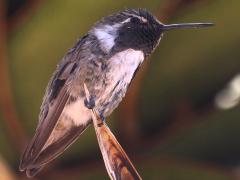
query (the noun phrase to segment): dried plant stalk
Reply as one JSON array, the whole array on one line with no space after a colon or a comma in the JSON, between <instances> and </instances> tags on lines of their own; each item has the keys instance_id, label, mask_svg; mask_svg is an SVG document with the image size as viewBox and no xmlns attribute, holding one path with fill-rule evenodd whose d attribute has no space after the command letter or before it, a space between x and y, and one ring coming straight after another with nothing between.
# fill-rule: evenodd
<instances>
[{"instance_id":1,"label":"dried plant stalk","mask_svg":"<svg viewBox=\"0 0 240 180\"><path fill-rule=\"evenodd\" d=\"M110 178L113 180L141 180L141 178L134 166L121 146L111 131L103 120L94 109L91 110L92 114L92 117L95 130L99 145L103 158L105 165L106 168ZM84 83L86 97L88 101L90 96L88 90L85 84Z\"/></svg>"}]
</instances>

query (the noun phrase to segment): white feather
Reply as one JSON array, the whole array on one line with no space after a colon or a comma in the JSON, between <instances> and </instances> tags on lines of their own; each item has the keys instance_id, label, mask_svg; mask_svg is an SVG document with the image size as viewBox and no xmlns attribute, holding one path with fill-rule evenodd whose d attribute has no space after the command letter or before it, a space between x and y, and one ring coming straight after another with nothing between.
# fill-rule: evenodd
<instances>
[{"instance_id":1,"label":"white feather","mask_svg":"<svg viewBox=\"0 0 240 180\"><path fill-rule=\"evenodd\" d=\"M64 111L63 109L63 114L69 117L73 120L73 122L76 126L83 125L87 124L91 117L91 114L88 108L84 105L84 101L82 97L81 99L78 99L77 101L65 106Z\"/></svg>"},{"instance_id":2,"label":"white feather","mask_svg":"<svg viewBox=\"0 0 240 180\"><path fill-rule=\"evenodd\" d=\"M110 63L109 66L110 72L109 70L107 75L106 75L111 82L106 88L104 93L102 97L99 98L100 103L102 99L106 99L109 98L109 95L115 87L115 85L119 82L122 84L117 87L120 88L126 88L127 86L131 81L133 77L133 75L139 65L143 62L144 58L144 54L143 52L139 50L128 49L126 50L118 53L111 58L108 62ZM100 87L95 87L98 88L102 88ZM109 99L108 99L108 100L112 101Z\"/></svg>"},{"instance_id":3,"label":"white feather","mask_svg":"<svg viewBox=\"0 0 240 180\"><path fill-rule=\"evenodd\" d=\"M83 99L76 99L78 100L73 103L66 105L63 111L63 112L59 118L59 120L43 148L43 150L47 148L47 147L55 142L65 135L70 129L71 127L75 126L86 125L90 119L91 117L91 112L85 107Z\"/></svg>"},{"instance_id":4,"label":"white feather","mask_svg":"<svg viewBox=\"0 0 240 180\"><path fill-rule=\"evenodd\" d=\"M110 64L110 70L109 74L111 74L113 78L114 81L117 82L122 78L124 77L124 81L129 84L131 80L135 71L139 64L141 64L144 59L144 54L143 52L139 50L127 49L127 50L120 52L115 55L109 60Z\"/></svg>"},{"instance_id":5,"label":"white feather","mask_svg":"<svg viewBox=\"0 0 240 180\"><path fill-rule=\"evenodd\" d=\"M98 40L99 40L102 50L106 52L109 52L111 49L115 44L115 42L114 42L117 35L116 34L117 30L121 25L122 24L117 24L112 26L110 25L106 25L98 27L94 29L94 33Z\"/></svg>"}]
</instances>

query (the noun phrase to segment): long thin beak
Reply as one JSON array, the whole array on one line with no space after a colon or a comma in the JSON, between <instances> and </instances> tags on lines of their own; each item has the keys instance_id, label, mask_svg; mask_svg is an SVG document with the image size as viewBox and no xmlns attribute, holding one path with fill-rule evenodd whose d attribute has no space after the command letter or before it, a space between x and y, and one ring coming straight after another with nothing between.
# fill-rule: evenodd
<instances>
[{"instance_id":1,"label":"long thin beak","mask_svg":"<svg viewBox=\"0 0 240 180\"><path fill-rule=\"evenodd\" d=\"M197 28L204 28L209 27L215 25L212 23L183 23L181 24L172 24L164 25L160 28L164 31L166 31L174 29L182 29Z\"/></svg>"}]
</instances>

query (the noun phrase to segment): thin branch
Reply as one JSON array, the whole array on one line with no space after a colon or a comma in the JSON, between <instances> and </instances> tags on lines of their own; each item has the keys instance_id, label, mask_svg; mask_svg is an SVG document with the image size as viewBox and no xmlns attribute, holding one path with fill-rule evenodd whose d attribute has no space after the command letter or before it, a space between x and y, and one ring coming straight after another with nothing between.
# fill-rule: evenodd
<instances>
[{"instance_id":1,"label":"thin branch","mask_svg":"<svg viewBox=\"0 0 240 180\"><path fill-rule=\"evenodd\" d=\"M6 30L6 6L4 6L4 1L2 1L2 5L0 7L0 39L0 80L1 84L0 93L0 105L3 115L3 120L2 120L5 126L5 128L10 137L11 141L19 151L20 153L25 146L27 139L26 140L26 135L19 121L18 115L15 106L14 99L12 93L10 80L7 62L6 47L6 35L7 37Z\"/></svg>"},{"instance_id":2,"label":"thin branch","mask_svg":"<svg viewBox=\"0 0 240 180\"><path fill-rule=\"evenodd\" d=\"M23 24L31 18L34 13L38 10L45 1L46 0L28 0L23 7L18 10L12 18L10 18L9 22L8 20L7 31L11 31L15 29Z\"/></svg>"},{"instance_id":3,"label":"thin branch","mask_svg":"<svg viewBox=\"0 0 240 180\"><path fill-rule=\"evenodd\" d=\"M3 122L6 128L5 128L10 137L12 143L20 153L24 149L27 142L27 138L26 133L22 127L19 118L15 105L9 74L7 59L6 48L7 36L7 32L14 29L28 20L31 16L37 9L41 3L45 0L36 0L27 2L25 6L18 11L8 23L6 20L6 2L3 0L0 8L0 42L0 81L2 84L0 90L0 105L3 115Z\"/></svg>"}]
</instances>

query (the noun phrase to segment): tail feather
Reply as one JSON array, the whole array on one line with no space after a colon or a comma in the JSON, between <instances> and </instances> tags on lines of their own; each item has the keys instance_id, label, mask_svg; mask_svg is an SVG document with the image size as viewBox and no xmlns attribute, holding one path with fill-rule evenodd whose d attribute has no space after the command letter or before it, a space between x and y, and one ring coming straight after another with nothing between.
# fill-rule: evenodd
<instances>
[{"instance_id":1,"label":"tail feather","mask_svg":"<svg viewBox=\"0 0 240 180\"><path fill-rule=\"evenodd\" d=\"M63 136L52 143L50 141L47 146L48 147L43 148L37 157L36 157L32 160L25 159L23 158L20 164L19 169L22 171L26 170L30 177L31 176L36 174L42 169L42 165L43 166L54 159L66 150L71 144L75 142L78 137L84 132L90 123L91 122L89 119L89 123L84 125L77 126L73 126L70 128L69 128L67 132L65 132Z\"/></svg>"},{"instance_id":2,"label":"tail feather","mask_svg":"<svg viewBox=\"0 0 240 180\"><path fill-rule=\"evenodd\" d=\"M42 169L46 164L54 159L66 150L71 144L75 142L80 135L85 131L90 123L86 124L88 125L83 125L78 127L72 128L70 130L67 134L56 142L50 145L42 151L36 159L32 162L25 163L21 162L20 165L20 170L22 171L26 170L26 173L29 178L33 177L42 170ZM24 167L23 165L26 164L28 165Z\"/></svg>"},{"instance_id":3,"label":"tail feather","mask_svg":"<svg viewBox=\"0 0 240 180\"><path fill-rule=\"evenodd\" d=\"M47 106L46 107L47 110L45 115L40 114L40 117L38 126L35 134L33 138L29 144L28 145L22 157L19 169L23 171L23 170L27 169L28 165L32 162L38 157L46 143L46 142L49 138L54 130L56 126L59 122L60 117L65 106L68 101L69 97L69 92L68 94L67 88L63 88L59 93L59 95L55 100L55 101Z\"/></svg>"},{"instance_id":4,"label":"tail feather","mask_svg":"<svg viewBox=\"0 0 240 180\"><path fill-rule=\"evenodd\" d=\"M39 172L40 172L43 167L40 167L36 168L26 169L26 174L28 178L32 178L33 177Z\"/></svg>"},{"instance_id":5,"label":"tail feather","mask_svg":"<svg viewBox=\"0 0 240 180\"><path fill-rule=\"evenodd\" d=\"M89 124L85 125L83 125L76 127L72 127L62 138L55 142L51 144L40 153L39 155L29 167L38 167L48 163L49 162L54 159L59 155L65 151L70 145L74 143L81 134L85 131Z\"/></svg>"}]
</instances>

